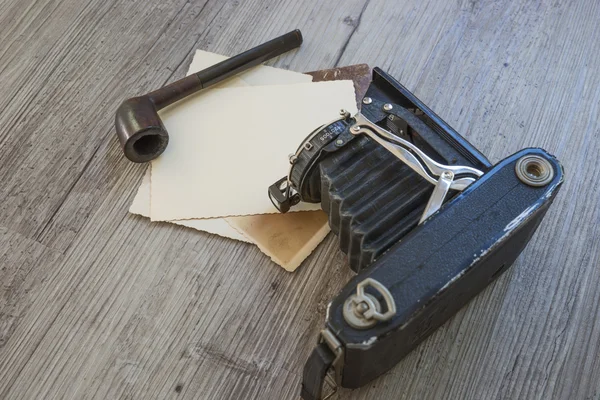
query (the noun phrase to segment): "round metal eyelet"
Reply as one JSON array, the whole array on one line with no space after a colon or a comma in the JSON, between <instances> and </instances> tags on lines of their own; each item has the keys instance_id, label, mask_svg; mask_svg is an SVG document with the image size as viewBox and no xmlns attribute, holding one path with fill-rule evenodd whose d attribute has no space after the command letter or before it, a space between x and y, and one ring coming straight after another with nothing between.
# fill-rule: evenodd
<instances>
[{"instance_id":1,"label":"round metal eyelet","mask_svg":"<svg viewBox=\"0 0 600 400\"><path fill-rule=\"evenodd\" d=\"M550 162L546 159L537 155L527 155L518 160L515 167L515 171L518 178L524 183L530 186L539 187L544 186L551 182L554 177L554 170Z\"/></svg>"}]
</instances>

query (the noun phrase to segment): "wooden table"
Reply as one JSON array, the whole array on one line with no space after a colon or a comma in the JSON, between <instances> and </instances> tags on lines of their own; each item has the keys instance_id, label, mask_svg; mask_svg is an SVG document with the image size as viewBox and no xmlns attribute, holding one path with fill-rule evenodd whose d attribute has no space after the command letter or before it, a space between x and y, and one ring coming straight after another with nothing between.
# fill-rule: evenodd
<instances>
[{"instance_id":1,"label":"wooden table","mask_svg":"<svg viewBox=\"0 0 600 400\"><path fill-rule=\"evenodd\" d=\"M349 0L309 1L73 0L1 0L0 5L0 282L0 399L100 398L293 399L298 395L302 367L322 325L326 303L352 275L331 234L295 274L284 272L253 246L168 224L155 224L127 212L146 167L125 161L114 135L113 114L122 99L154 89L183 76L196 48L232 55L298 26L306 38L301 50L281 57L274 65L300 72L365 62L391 73L495 162L526 146L541 146L557 156L565 166L567 182L529 246L511 269L387 374L361 390L340 392L343 399L600 399L600 164L600 2L595 0L565 1Z\"/></svg>"}]
</instances>

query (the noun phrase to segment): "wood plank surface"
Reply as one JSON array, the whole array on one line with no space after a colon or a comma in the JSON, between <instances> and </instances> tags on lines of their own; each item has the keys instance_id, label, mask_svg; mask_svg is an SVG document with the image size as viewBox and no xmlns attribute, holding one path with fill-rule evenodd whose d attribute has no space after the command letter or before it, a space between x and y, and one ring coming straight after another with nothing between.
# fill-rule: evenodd
<instances>
[{"instance_id":1,"label":"wood plank surface","mask_svg":"<svg viewBox=\"0 0 600 400\"><path fill-rule=\"evenodd\" d=\"M274 65L302 72L364 62L387 70L495 162L526 146L542 147L557 156L566 168L566 183L536 235L510 271L505 274L388 373L360 390L341 390L339 399L600 399L600 189L600 143L600 3L594 0L410 1L373 0L327 1L107 0L0 0L0 247L0 399L100 398L297 399L302 367L323 324L326 304L352 275L331 234L295 274L283 271L253 246L168 224L158 224L126 213L145 169L124 160L113 131L114 111L122 100L183 77L196 48L232 55L298 26L306 39L301 49L278 58Z\"/></svg>"}]
</instances>

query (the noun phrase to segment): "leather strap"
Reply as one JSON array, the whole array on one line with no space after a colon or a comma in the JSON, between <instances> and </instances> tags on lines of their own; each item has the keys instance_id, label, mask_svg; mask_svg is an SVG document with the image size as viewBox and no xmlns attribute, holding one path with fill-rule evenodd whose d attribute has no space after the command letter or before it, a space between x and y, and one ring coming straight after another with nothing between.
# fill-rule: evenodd
<instances>
[{"instance_id":1,"label":"leather strap","mask_svg":"<svg viewBox=\"0 0 600 400\"><path fill-rule=\"evenodd\" d=\"M322 396L322 391L325 377L335 358L334 354L329 348L326 343L320 343L312 352L304 367L303 374L303 380L301 392L302 399L307 400L321 400Z\"/></svg>"}]
</instances>

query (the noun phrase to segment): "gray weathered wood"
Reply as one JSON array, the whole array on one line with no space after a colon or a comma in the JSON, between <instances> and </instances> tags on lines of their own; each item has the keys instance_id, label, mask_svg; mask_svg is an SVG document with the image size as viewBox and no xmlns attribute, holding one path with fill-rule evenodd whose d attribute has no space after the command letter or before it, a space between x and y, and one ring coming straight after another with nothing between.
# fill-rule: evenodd
<instances>
[{"instance_id":1,"label":"gray weathered wood","mask_svg":"<svg viewBox=\"0 0 600 400\"><path fill-rule=\"evenodd\" d=\"M541 146L558 156L565 166L568 181L531 243L510 272L485 291L389 373L361 390L340 392L339 398L389 398L408 399L467 398L600 399L600 239L600 193L595 183L600 177L600 104L599 3L595 1L412 1L370 0L303 2L149 0L145 1L3 0L0 4L0 204L0 398L296 398L302 367L322 324L326 303L351 275L333 237L329 237L294 275L278 269L255 247L168 224L154 224L126 212L145 169L124 161L112 130L113 113L121 100L182 77L196 48L232 54L299 26L306 37L302 49L279 58L275 65L303 71L364 62L387 69L495 162L524 146Z\"/></svg>"}]
</instances>

